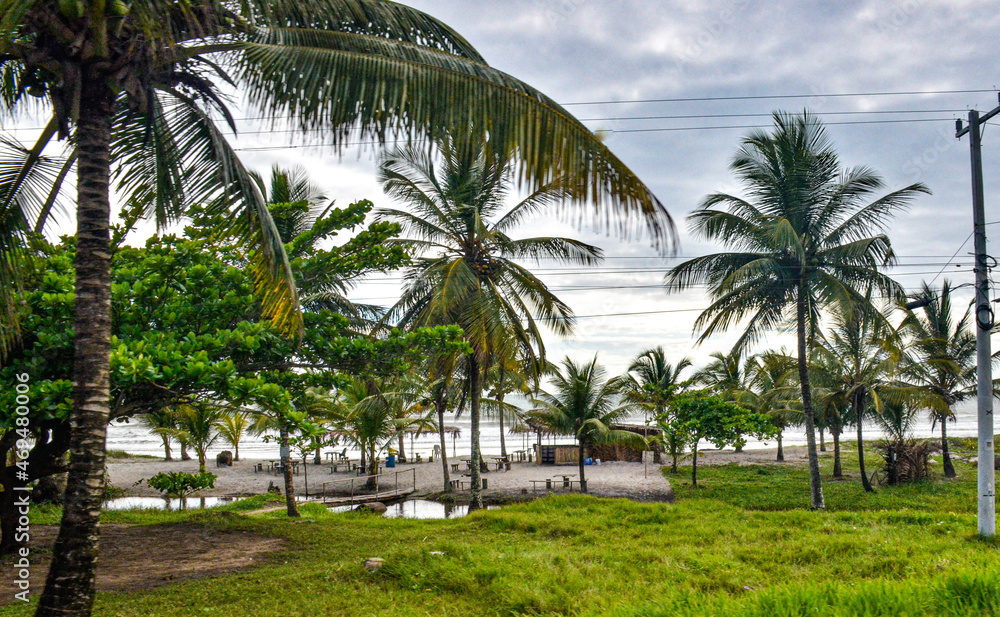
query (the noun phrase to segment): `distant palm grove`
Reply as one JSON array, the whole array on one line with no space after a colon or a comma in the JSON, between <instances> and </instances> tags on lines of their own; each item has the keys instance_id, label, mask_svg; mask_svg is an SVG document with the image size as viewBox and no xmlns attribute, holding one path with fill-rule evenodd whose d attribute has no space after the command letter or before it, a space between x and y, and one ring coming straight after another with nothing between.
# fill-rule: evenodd
<instances>
[{"instance_id":1,"label":"distant palm grove","mask_svg":"<svg viewBox=\"0 0 1000 617\"><path fill-rule=\"evenodd\" d=\"M653 332L622 375L610 374L596 354L553 359L546 351L546 338L574 336L575 312L536 272L541 262L593 267L604 262L603 248L573 238L536 235L538 221L556 219L652 245L665 258L677 253L678 233L662 201L585 126L546 95L489 65L461 35L435 18L401 4L372 0L184 1L0 0L0 115L4 122L44 123L37 143L0 140L0 481L0 553L17 553L16 486L65 478L61 525L36 615L89 615L93 607L109 421L128 419L145 425L163 444L165 458L194 456L206 473L206 451L218 442L238 450L245 435L266 436L281 447L283 511L300 517L291 462L333 447L357 450L372 478L388 453L406 458L406 433L438 434L443 492L453 492L445 419L468 413L469 508L483 508L481 418L500 422L502 458L509 430L570 436L577 442L580 490L587 493L587 450L606 443L655 452L671 475L690 457L692 486L698 486L698 457L706 445L741 450L752 437L777 444L776 462L784 461L784 437L806 433L809 475L800 492L814 511L826 508L819 453L832 440L832 479L844 478L840 442L854 440L863 488L925 479L928 445L911 439L915 422L933 422L939 433L943 476L955 477L947 432L956 404L975 395L975 342L969 309L954 305L952 282L932 280L910 296L886 271L896 262L888 232L895 217L929 190L922 184L887 188L874 170L843 166L820 121L810 114L774 113L771 127L744 135L729 165L740 194L709 193L686 219L691 233L720 250L675 264L663 279L664 295L707 288L708 304L695 323L696 344L711 352L713 336L734 330L737 342L702 365L665 351ZM377 179L384 197L335 204L338 189L296 167L248 170L229 141L236 102L243 110L294 128L302 139L321 139L338 155L360 138L379 144ZM399 299L387 307L351 301L351 291L367 277L400 274ZM866 460L864 427L881 427L880 461ZM55 239L52 231L62 212L78 226L75 235ZM795 348L768 348L768 335L794 333ZM132 240L146 220L158 231L144 243ZM18 395L31 399L27 420L18 423ZM30 461L28 481L16 477L22 450ZM640 415L654 431L629 430L628 419Z\"/></svg>"}]
</instances>

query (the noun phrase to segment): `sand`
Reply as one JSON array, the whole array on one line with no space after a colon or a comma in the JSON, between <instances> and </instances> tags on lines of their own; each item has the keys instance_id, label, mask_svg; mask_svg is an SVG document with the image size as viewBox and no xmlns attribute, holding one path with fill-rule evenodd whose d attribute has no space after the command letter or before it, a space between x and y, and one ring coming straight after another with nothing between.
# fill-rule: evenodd
<instances>
[{"instance_id":1,"label":"sand","mask_svg":"<svg viewBox=\"0 0 1000 617\"><path fill-rule=\"evenodd\" d=\"M586 466L585 472L590 493L597 496L629 498L638 501L672 501L673 491L668 480L662 474L658 465L650 463L603 462L599 465ZM484 497L499 500L546 494L543 484L532 485L532 480L541 481L552 478L555 492L564 492L562 475L571 475L571 480L579 480L577 466L540 466L534 463L512 463L510 471L492 471L483 475L489 485ZM107 461L111 485L126 490L130 496L155 496L160 494L139 481L161 472L179 471L193 473L198 471L197 461L168 461L144 458L126 458ZM207 469L218 475L215 489L203 491L202 496L244 496L266 492L271 484L282 488L282 476L264 471L254 471L258 460L243 460L230 467L216 467L212 461ZM761 464L774 462L775 449L740 451L705 451L699 458L699 465L732 464ZM441 464L435 463L402 464L386 471L413 472L416 486L415 496L439 493L443 487ZM345 480L358 476L341 470L332 474L328 464L316 465L309 463L308 468L308 485L311 492L320 490L323 482ZM786 464L797 464L806 461L805 447L790 447L785 449ZM295 478L297 494L304 493L306 476L300 472ZM460 472L451 477L467 480Z\"/></svg>"}]
</instances>

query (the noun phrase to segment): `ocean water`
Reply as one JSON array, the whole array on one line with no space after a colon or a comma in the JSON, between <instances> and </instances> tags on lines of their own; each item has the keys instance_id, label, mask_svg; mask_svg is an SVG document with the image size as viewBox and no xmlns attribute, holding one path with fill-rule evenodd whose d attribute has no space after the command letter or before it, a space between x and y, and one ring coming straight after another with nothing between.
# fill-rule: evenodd
<instances>
[{"instance_id":1,"label":"ocean water","mask_svg":"<svg viewBox=\"0 0 1000 617\"><path fill-rule=\"evenodd\" d=\"M112 423L108 432L108 448L122 450L134 454L163 456L162 440L137 421ZM977 436L976 401L970 400L955 406L956 421L948 424L948 435L955 437L973 437ZM279 455L278 445L273 439L267 443L263 439L246 436L240 445L240 457L247 459L276 459ZM468 456L470 430L468 414L456 418L446 418L446 426L458 427L461 433L453 440L452 436L447 437L447 455ZM494 420L484 417L481 423L481 448L484 456L500 455L500 425ZM436 432L415 437L406 437L404 441L407 455L419 453L426 458L440 441ZM531 448L537 438L534 434L507 434L506 445L508 452ZM931 437L940 435L940 428L933 430L928 416L918 418L913 429L913 437ZM784 442L786 446L806 444L804 429L793 427L785 432ZM878 439L884 435L872 422L864 425L866 439ZM210 459L223 450L232 450L231 446L220 439L208 451ZM543 437L543 444L573 444L574 440L568 437ZM751 440L745 448L752 449L776 447L776 441L762 442ZM628 419L630 423L644 424L642 415ZM359 458L360 453L348 446L348 457ZM844 439L853 439L854 430L850 428ZM174 458L180 455L175 442L172 447ZM341 446L323 450L341 452L345 446Z\"/></svg>"}]
</instances>

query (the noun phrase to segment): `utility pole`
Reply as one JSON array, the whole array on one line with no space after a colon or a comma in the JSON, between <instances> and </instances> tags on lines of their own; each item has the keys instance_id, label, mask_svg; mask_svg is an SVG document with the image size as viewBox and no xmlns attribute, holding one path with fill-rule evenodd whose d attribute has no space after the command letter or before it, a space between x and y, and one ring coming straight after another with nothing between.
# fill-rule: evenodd
<instances>
[{"instance_id":1,"label":"utility pole","mask_svg":"<svg viewBox=\"0 0 1000 617\"><path fill-rule=\"evenodd\" d=\"M981 150L982 125L1000 112L1000 105L981 117L977 110L969 111L969 126L963 129L961 120L956 120L956 137L960 138L966 134L970 135L975 251L975 270L977 342L978 451L978 530L981 537L994 537L996 532L995 506L994 428L990 333L994 319L989 297L989 269L991 258L987 255L984 204L984 189Z\"/></svg>"}]
</instances>

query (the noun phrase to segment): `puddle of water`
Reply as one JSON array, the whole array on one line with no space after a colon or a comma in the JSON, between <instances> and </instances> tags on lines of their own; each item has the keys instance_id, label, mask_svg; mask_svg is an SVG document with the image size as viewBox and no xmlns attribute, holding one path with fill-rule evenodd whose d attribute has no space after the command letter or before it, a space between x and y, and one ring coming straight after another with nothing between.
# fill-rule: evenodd
<instances>
[{"instance_id":1,"label":"puddle of water","mask_svg":"<svg viewBox=\"0 0 1000 617\"><path fill-rule=\"evenodd\" d=\"M202 509L231 503L239 499L230 497L189 497L182 499L174 498L170 499L155 497L121 497L104 502L103 509L110 510L152 509L163 510Z\"/></svg>"},{"instance_id":2,"label":"puddle of water","mask_svg":"<svg viewBox=\"0 0 1000 617\"><path fill-rule=\"evenodd\" d=\"M463 517L468 514L468 505L462 505L444 504L427 500L414 499L387 505L387 511L383 516L387 518L430 519L446 519ZM351 506L338 506L329 509L335 512L346 512L352 510ZM488 509L498 509L500 506L488 506Z\"/></svg>"}]
</instances>

